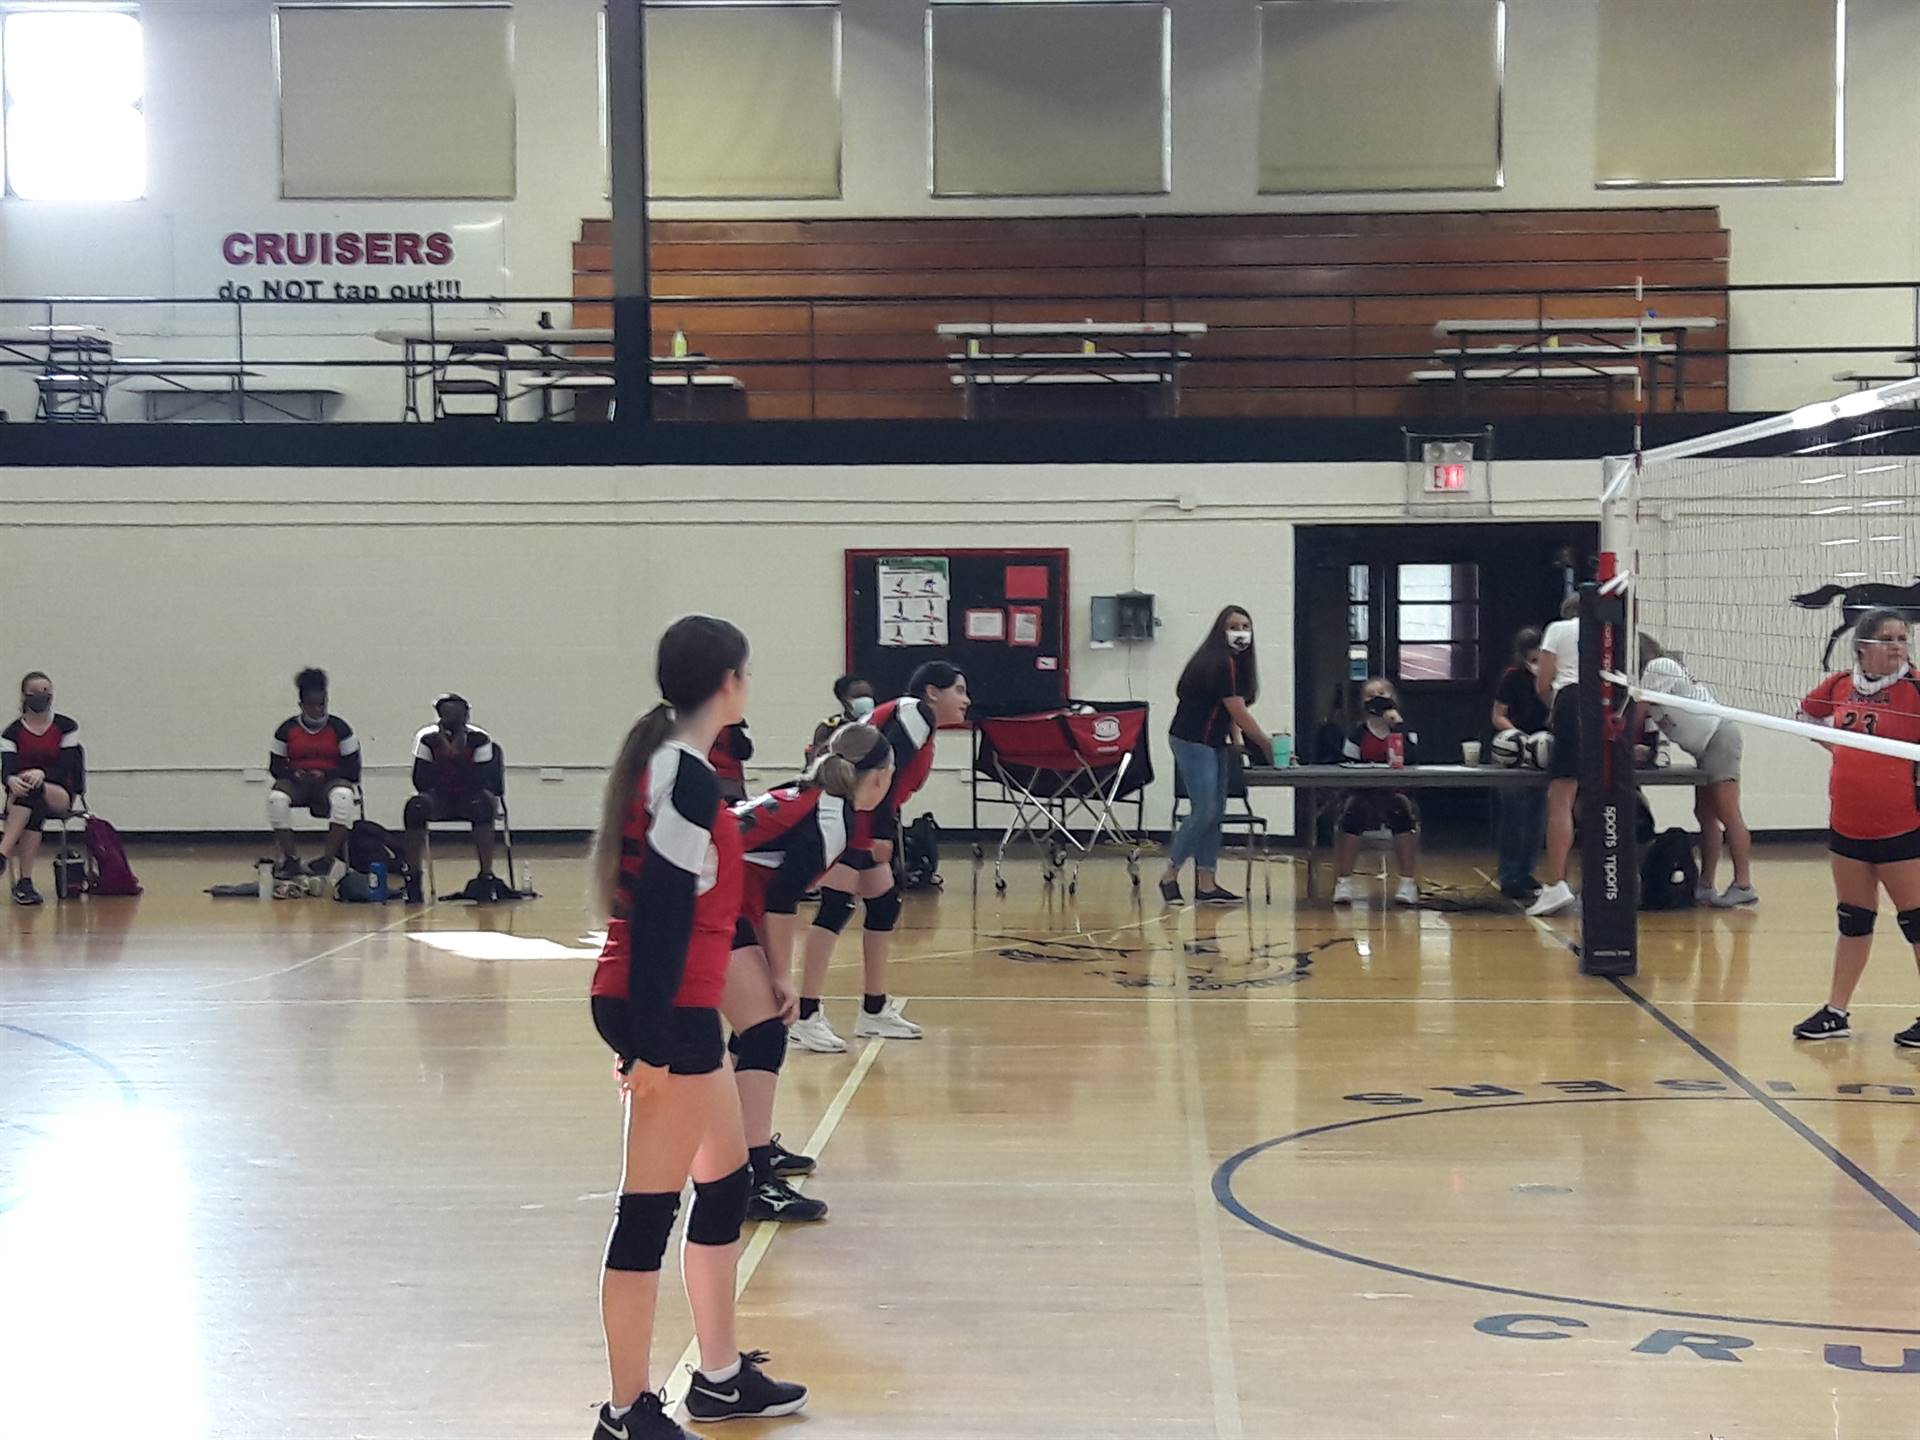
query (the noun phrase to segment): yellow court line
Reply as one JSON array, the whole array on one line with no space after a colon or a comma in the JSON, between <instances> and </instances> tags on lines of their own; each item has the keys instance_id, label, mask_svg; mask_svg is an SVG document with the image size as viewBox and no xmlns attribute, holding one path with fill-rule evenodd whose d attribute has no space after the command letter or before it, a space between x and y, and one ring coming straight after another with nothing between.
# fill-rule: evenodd
<instances>
[{"instance_id":1,"label":"yellow court line","mask_svg":"<svg viewBox=\"0 0 1920 1440\"><path fill-rule=\"evenodd\" d=\"M825 1149L886 1042L884 1036L870 1040L803 1147L802 1153L818 1157ZM781 1227L778 1221L761 1222L743 1251L737 1268L736 1299L742 1295ZM698 1363L698 1337L689 1341L667 1381L664 1392L666 1407L671 1415L682 1403L690 1385L692 1368ZM804 1189L804 1178L793 1182L795 1189Z\"/></svg>"}]
</instances>

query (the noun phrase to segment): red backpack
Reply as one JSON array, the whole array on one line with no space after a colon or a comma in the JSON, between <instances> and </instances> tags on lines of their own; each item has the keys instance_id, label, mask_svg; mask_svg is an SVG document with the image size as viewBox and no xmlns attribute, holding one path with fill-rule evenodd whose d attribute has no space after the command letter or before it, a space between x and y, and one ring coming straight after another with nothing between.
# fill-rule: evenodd
<instances>
[{"instance_id":1,"label":"red backpack","mask_svg":"<svg viewBox=\"0 0 1920 1440\"><path fill-rule=\"evenodd\" d=\"M88 816L86 823L87 842L93 869L89 887L91 893L106 896L134 896L142 893L142 888L130 866L122 840L115 828L99 816Z\"/></svg>"}]
</instances>

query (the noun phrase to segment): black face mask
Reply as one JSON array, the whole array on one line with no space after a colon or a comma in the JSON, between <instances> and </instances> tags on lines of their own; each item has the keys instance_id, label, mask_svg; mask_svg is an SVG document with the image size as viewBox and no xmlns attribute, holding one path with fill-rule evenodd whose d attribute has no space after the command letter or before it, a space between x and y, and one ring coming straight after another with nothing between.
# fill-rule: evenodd
<instances>
[{"instance_id":1,"label":"black face mask","mask_svg":"<svg viewBox=\"0 0 1920 1440\"><path fill-rule=\"evenodd\" d=\"M23 701L23 710L27 713L41 714L51 710L52 700L51 694L41 693L24 696Z\"/></svg>"},{"instance_id":2,"label":"black face mask","mask_svg":"<svg viewBox=\"0 0 1920 1440\"><path fill-rule=\"evenodd\" d=\"M1383 716L1394 708L1393 702L1389 696L1374 696L1368 698L1364 703L1364 708L1367 714L1378 717Z\"/></svg>"}]
</instances>

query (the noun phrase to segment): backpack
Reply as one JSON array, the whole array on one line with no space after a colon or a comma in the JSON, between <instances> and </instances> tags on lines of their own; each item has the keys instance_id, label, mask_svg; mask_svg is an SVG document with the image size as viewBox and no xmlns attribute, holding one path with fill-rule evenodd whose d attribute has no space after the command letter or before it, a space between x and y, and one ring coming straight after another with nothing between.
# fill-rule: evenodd
<instances>
[{"instance_id":1,"label":"backpack","mask_svg":"<svg viewBox=\"0 0 1920 1440\"><path fill-rule=\"evenodd\" d=\"M350 830L346 850L346 858L350 870L368 874L375 863L386 864L389 876L403 875L407 869L404 848L391 832L379 824L364 819L354 822Z\"/></svg>"},{"instance_id":2,"label":"backpack","mask_svg":"<svg viewBox=\"0 0 1920 1440\"><path fill-rule=\"evenodd\" d=\"M939 872L939 826L931 813L924 813L904 828L899 849L899 887L904 891L940 886L943 882Z\"/></svg>"},{"instance_id":3,"label":"backpack","mask_svg":"<svg viewBox=\"0 0 1920 1440\"><path fill-rule=\"evenodd\" d=\"M86 821L86 838L92 869L87 886L92 894L108 896L136 896L142 893L142 888L130 866L122 840L115 828L102 818L89 815Z\"/></svg>"},{"instance_id":4,"label":"backpack","mask_svg":"<svg viewBox=\"0 0 1920 1440\"><path fill-rule=\"evenodd\" d=\"M1692 842L1688 832L1676 827L1660 833L1648 848L1642 862L1640 908L1644 910L1672 910L1693 908L1700 875L1694 856Z\"/></svg>"}]
</instances>

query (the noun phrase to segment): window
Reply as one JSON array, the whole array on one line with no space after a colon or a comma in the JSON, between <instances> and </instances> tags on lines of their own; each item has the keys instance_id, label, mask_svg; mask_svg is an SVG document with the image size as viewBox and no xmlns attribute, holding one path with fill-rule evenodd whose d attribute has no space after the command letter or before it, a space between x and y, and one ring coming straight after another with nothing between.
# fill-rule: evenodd
<instances>
[{"instance_id":1,"label":"window","mask_svg":"<svg viewBox=\"0 0 1920 1440\"><path fill-rule=\"evenodd\" d=\"M1470 564L1409 564L1398 567L1396 676L1403 681L1420 682L1479 679L1480 667L1479 626L1479 568Z\"/></svg>"},{"instance_id":2,"label":"window","mask_svg":"<svg viewBox=\"0 0 1920 1440\"><path fill-rule=\"evenodd\" d=\"M939 196L1161 195L1170 189L1169 120L1170 9L1140 0L1008 3L939 3L928 7L926 32L933 190Z\"/></svg>"},{"instance_id":3,"label":"window","mask_svg":"<svg viewBox=\"0 0 1920 1440\"><path fill-rule=\"evenodd\" d=\"M1369 565L1353 564L1348 566L1348 673L1350 679L1363 680L1371 674L1371 615L1372 573Z\"/></svg>"},{"instance_id":4,"label":"window","mask_svg":"<svg viewBox=\"0 0 1920 1440\"><path fill-rule=\"evenodd\" d=\"M445 0L441 3L283 4L275 12L275 52L279 95L282 199L512 199L516 186L513 10L507 4Z\"/></svg>"},{"instance_id":5,"label":"window","mask_svg":"<svg viewBox=\"0 0 1920 1440\"><path fill-rule=\"evenodd\" d=\"M6 191L22 199L49 201L121 201L143 196L146 177L142 35L137 15L94 7L87 10L24 10L0 16L0 67L3 71Z\"/></svg>"}]
</instances>

